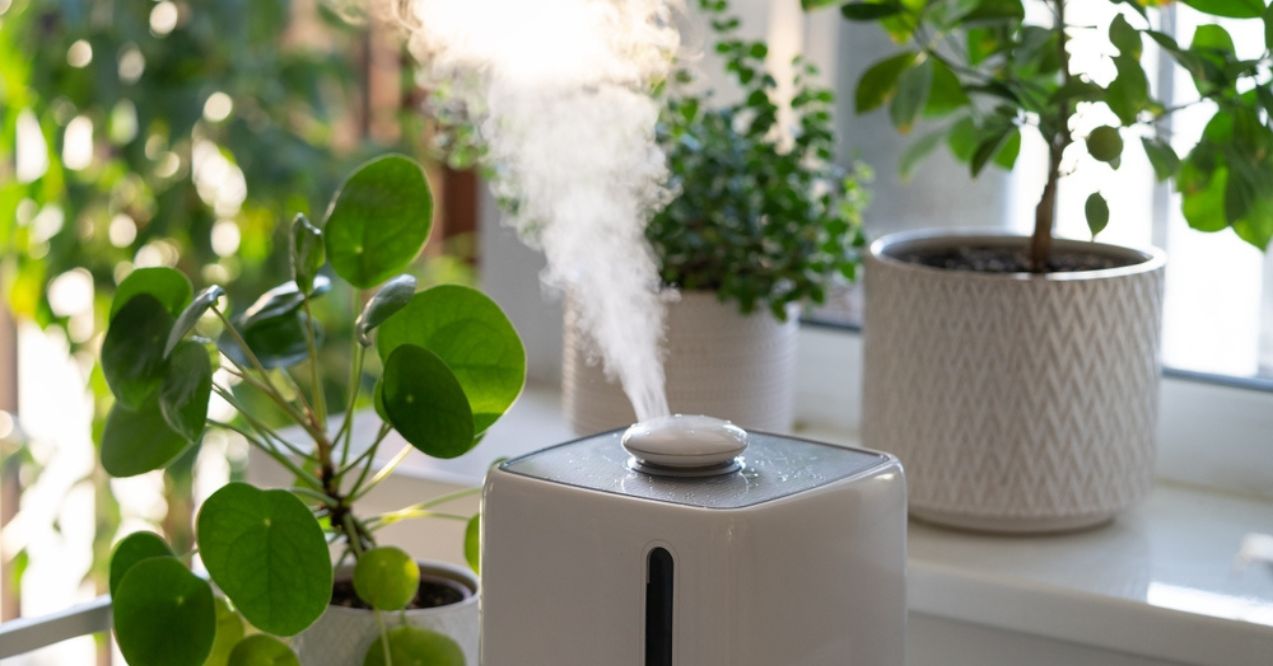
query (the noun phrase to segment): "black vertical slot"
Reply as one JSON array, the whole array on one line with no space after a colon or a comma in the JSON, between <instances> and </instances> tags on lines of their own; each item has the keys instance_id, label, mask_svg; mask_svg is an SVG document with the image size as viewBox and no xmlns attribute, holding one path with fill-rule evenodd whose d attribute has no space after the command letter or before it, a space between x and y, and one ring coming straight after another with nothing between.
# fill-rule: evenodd
<instances>
[{"instance_id":1,"label":"black vertical slot","mask_svg":"<svg viewBox=\"0 0 1273 666\"><path fill-rule=\"evenodd\" d=\"M665 549L660 547L650 551L648 559L646 598L645 657L645 666L673 666L673 610L674 564L671 554Z\"/></svg>"}]
</instances>

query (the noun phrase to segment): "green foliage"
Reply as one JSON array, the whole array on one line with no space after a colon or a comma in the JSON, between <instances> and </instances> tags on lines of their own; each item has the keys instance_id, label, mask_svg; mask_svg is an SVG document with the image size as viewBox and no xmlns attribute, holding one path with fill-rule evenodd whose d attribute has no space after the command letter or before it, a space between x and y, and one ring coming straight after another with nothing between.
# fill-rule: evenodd
<instances>
[{"instance_id":1,"label":"green foliage","mask_svg":"<svg viewBox=\"0 0 1273 666\"><path fill-rule=\"evenodd\" d=\"M688 70L680 70L666 97L658 135L667 157L676 197L650 221L647 231L665 283L686 290L714 290L721 300L735 302L744 314L764 307L784 321L788 315L788 305L804 301L823 302L827 287L855 276L862 242L861 217L867 198L864 167L848 174L834 163L835 140L830 116L834 101L831 91L815 85L816 68L799 58L795 63L794 93L790 103L791 127L780 126L784 112L775 101L776 80L765 70L766 45L736 37L738 20L728 15L728 2L700 0L699 6L708 13L717 36L716 50L724 59L726 69L742 89L740 102L712 106L709 94L693 93L693 78Z\"/></svg>"},{"instance_id":2,"label":"green foliage","mask_svg":"<svg viewBox=\"0 0 1273 666\"><path fill-rule=\"evenodd\" d=\"M419 590L420 570L415 561L403 550L390 546L380 546L364 553L358 560L353 575L353 581L357 595L375 610L394 611L403 609L413 600Z\"/></svg>"},{"instance_id":3,"label":"green foliage","mask_svg":"<svg viewBox=\"0 0 1273 666\"><path fill-rule=\"evenodd\" d=\"M1091 28L1068 23L1065 0L1048 0L1049 16L1037 24L1026 19L1022 0L962 0L854 2L805 0L805 8L838 4L848 20L877 22L904 47L867 68L857 85L855 97L858 113L888 105L893 124L905 134L919 117L952 119L935 132L924 134L901 158L904 175L937 146L936 134L946 134L952 154L976 175L992 162L1006 168L1013 167L1022 130L1038 133L1048 148L1049 183L1061 178L1061 156L1076 140L1071 130L1073 114L1089 106L1104 105L1118 117L1119 127L1099 127L1085 139L1087 151L1096 160L1117 169L1123 154L1123 136L1138 137L1160 181L1173 177L1182 196L1185 217L1194 228L1212 232L1231 227L1243 239L1263 250L1273 234L1273 96L1267 81L1273 61L1273 11L1260 0L1184 0L1187 4L1209 16L1264 20L1266 51L1255 59L1238 58L1227 30L1218 25L1200 25L1187 48L1170 36L1150 28L1148 2L1112 2L1131 11L1118 11L1106 30L1114 51L1106 55L1117 75L1105 86L1070 71L1070 33ZM1213 126L1183 159L1158 131L1159 123L1173 111L1195 103L1170 107L1153 97L1141 59L1147 37L1192 76L1200 100L1216 104ZM1109 217L1103 198L1096 194L1087 204L1089 226L1097 232ZM1036 226L1039 233L1051 233L1054 207L1042 204ZM1032 257L1036 266L1043 267L1046 257Z\"/></svg>"},{"instance_id":4,"label":"green foliage","mask_svg":"<svg viewBox=\"0 0 1273 666\"><path fill-rule=\"evenodd\" d=\"M152 532L141 531L132 533L120 541L113 550L110 561L110 567L109 588L112 595L117 593L119 585L128 571L135 565L144 560L156 557L174 557L173 553L161 536Z\"/></svg>"},{"instance_id":5,"label":"green foliage","mask_svg":"<svg viewBox=\"0 0 1273 666\"><path fill-rule=\"evenodd\" d=\"M167 557L153 557L139 562L128 570L112 599L112 611L119 648L131 666L171 666L181 664L201 664L210 653L214 639L216 619L212 590L209 584L192 573L178 559Z\"/></svg>"},{"instance_id":6,"label":"green foliage","mask_svg":"<svg viewBox=\"0 0 1273 666\"><path fill-rule=\"evenodd\" d=\"M202 666L228 666L231 653L245 634L245 627L242 618L230 605L224 597L216 597L215 602L216 624L213 644L210 653Z\"/></svg>"},{"instance_id":7,"label":"green foliage","mask_svg":"<svg viewBox=\"0 0 1273 666\"><path fill-rule=\"evenodd\" d=\"M299 659L285 643L274 637L263 634L256 634L240 640L230 654L228 660L228 666L300 666Z\"/></svg>"},{"instance_id":8,"label":"green foliage","mask_svg":"<svg viewBox=\"0 0 1273 666\"><path fill-rule=\"evenodd\" d=\"M377 642L370 645L362 666L387 666L391 663L395 666L466 666L462 650L453 640L443 634L426 629L408 626L401 626L387 631L388 657L383 645Z\"/></svg>"},{"instance_id":9,"label":"green foliage","mask_svg":"<svg viewBox=\"0 0 1273 666\"><path fill-rule=\"evenodd\" d=\"M404 579L386 574L405 554L375 547L374 530L401 519L431 516L467 521L467 517L431 510L462 495L452 495L366 519L355 514L356 502L391 473L404 456L397 456L376 471L378 448L392 431L427 454L451 458L473 449L483 431L513 404L525 379L525 353L516 332L496 304L474 289L451 285L415 292L415 278L400 276L380 287L347 330L357 329L358 339L348 338L352 368L345 412L334 431L324 401L316 301L339 287L313 255L352 261L336 273L364 281L391 263L398 271L417 255L431 221L428 215L404 214L392 235L375 228L389 216L430 199L402 176L420 169L396 157L370 162L348 179L333 203L324 230L293 223L305 240L291 243L292 280L266 291L241 313L231 317L221 308L222 288L209 286L191 301L168 269L144 273L118 295L101 358L101 370L116 399L101 438L102 465L110 475L125 476L163 468L198 444L208 426L231 429L295 475L294 488L265 490L234 482L214 492L199 512L196 528L199 553L213 583L234 604L214 612L211 590L195 611L185 607L194 596L173 597L193 584L167 570L172 587L129 586L134 571L172 552L156 535L134 535L120 544L113 564L123 578L115 596L116 609L175 609L117 625L119 641L143 662L198 666L211 651L214 664L296 663L290 649L270 636L242 638L242 618L271 635L293 635L322 615L331 599L333 572L328 543L340 544L355 560L357 591L378 608L398 608ZM382 355L383 374L375 390L385 422L361 454L354 454L352 416L362 392L365 356L373 341ZM243 392L265 399L311 440L304 447L284 438L243 402ZM447 643L402 632L396 640L407 664L417 654L446 654ZM209 419L208 401L215 392L241 416L243 425ZM354 258L359 244L373 254L390 247L373 266ZM280 368L303 364L309 369L308 387ZM220 335L208 336L202 319L209 311L221 322ZM176 570L207 587L176 559L168 558ZM341 241L325 234L334 228L341 230ZM214 354L224 372L212 373Z\"/></svg>"},{"instance_id":10,"label":"green foliage","mask_svg":"<svg viewBox=\"0 0 1273 666\"><path fill-rule=\"evenodd\" d=\"M365 164L343 185L329 210L323 232L327 256L335 273L356 287L371 288L405 269L420 251L428 237L432 219L432 197L424 174L419 165L405 156L389 155Z\"/></svg>"},{"instance_id":11,"label":"green foliage","mask_svg":"<svg viewBox=\"0 0 1273 666\"><path fill-rule=\"evenodd\" d=\"M480 513L472 517L466 525L465 534L465 544L464 551L466 562L475 573L480 573L480 546L481 520Z\"/></svg>"}]
</instances>

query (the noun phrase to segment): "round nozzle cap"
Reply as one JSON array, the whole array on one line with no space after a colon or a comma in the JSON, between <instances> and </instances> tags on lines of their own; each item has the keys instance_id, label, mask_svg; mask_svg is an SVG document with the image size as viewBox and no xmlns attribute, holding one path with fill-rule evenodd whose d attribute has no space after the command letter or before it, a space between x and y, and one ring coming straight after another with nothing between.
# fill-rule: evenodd
<instances>
[{"instance_id":1,"label":"round nozzle cap","mask_svg":"<svg viewBox=\"0 0 1273 666\"><path fill-rule=\"evenodd\" d=\"M668 476L704 476L728 473L738 470L741 466L738 457L746 450L748 437L746 431L728 421L701 415L673 415L644 421L629 427L622 437L622 445L633 456L629 464L633 469L652 474Z\"/></svg>"}]
</instances>

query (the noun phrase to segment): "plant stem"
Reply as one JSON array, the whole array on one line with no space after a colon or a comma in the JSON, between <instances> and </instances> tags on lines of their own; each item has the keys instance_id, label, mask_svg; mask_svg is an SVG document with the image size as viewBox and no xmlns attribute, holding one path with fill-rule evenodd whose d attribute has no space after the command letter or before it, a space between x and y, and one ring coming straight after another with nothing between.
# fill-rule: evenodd
<instances>
[{"instance_id":1,"label":"plant stem","mask_svg":"<svg viewBox=\"0 0 1273 666\"><path fill-rule=\"evenodd\" d=\"M309 462L318 462L312 454L297 447L280 436L267 426L254 417L237 399L229 389L213 384L213 390L228 403L268 442L272 441L280 444L292 454Z\"/></svg>"},{"instance_id":2,"label":"plant stem","mask_svg":"<svg viewBox=\"0 0 1273 666\"><path fill-rule=\"evenodd\" d=\"M360 488L356 487L351 492L351 501L355 501L364 496L378 485L382 481L390 475L397 466L401 464L413 449L411 445L404 445L400 451L393 456L367 483L365 487Z\"/></svg>"},{"instance_id":3,"label":"plant stem","mask_svg":"<svg viewBox=\"0 0 1273 666\"><path fill-rule=\"evenodd\" d=\"M246 431L241 428L230 423L209 419L209 423L215 426L234 431L244 437L249 443L254 445L282 465L315 490L322 492L323 484L311 474L297 465L284 455L251 433Z\"/></svg>"},{"instance_id":4,"label":"plant stem","mask_svg":"<svg viewBox=\"0 0 1273 666\"><path fill-rule=\"evenodd\" d=\"M343 469L348 462L352 438L354 411L360 388L363 364L366 350L355 337L353 344L351 372L349 388L349 395L341 427L332 440L341 446L340 465Z\"/></svg>"},{"instance_id":5,"label":"plant stem","mask_svg":"<svg viewBox=\"0 0 1273 666\"><path fill-rule=\"evenodd\" d=\"M372 519L371 523L375 529L403 520L425 517L440 517L445 518L458 517L454 514L432 512L431 508L444 504L475 495L482 491L478 488L466 488L466 489L447 494L394 511L383 514ZM459 517L466 520L469 518Z\"/></svg>"},{"instance_id":6,"label":"plant stem","mask_svg":"<svg viewBox=\"0 0 1273 666\"><path fill-rule=\"evenodd\" d=\"M351 489L350 494L356 496L374 463L374 454L376 450L391 429L387 424L382 424L376 438L361 458L365 459L360 473Z\"/></svg>"},{"instance_id":7,"label":"plant stem","mask_svg":"<svg viewBox=\"0 0 1273 666\"><path fill-rule=\"evenodd\" d=\"M325 391L321 382L321 374L319 370L319 361L317 351L317 346L313 329L314 321L308 295L304 295L302 303L306 319L304 328L310 368L311 389L316 418L322 429L326 431L327 426L326 422L327 412Z\"/></svg>"},{"instance_id":8,"label":"plant stem","mask_svg":"<svg viewBox=\"0 0 1273 666\"><path fill-rule=\"evenodd\" d=\"M1072 140L1068 125L1071 114L1071 101L1062 97L1052 123L1040 122L1040 128L1048 142L1048 172L1046 184L1035 212L1035 222L1030 245L1029 261L1031 271L1037 273L1047 272L1051 255L1052 235L1055 224L1058 182L1061 176L1062 157ZM1063 87L1071 83L1070 62L1068 56L1068 37L1065 16L1065 0L1052 0L1056 16L1057 44Z\"/></svg>"}]
</instances>

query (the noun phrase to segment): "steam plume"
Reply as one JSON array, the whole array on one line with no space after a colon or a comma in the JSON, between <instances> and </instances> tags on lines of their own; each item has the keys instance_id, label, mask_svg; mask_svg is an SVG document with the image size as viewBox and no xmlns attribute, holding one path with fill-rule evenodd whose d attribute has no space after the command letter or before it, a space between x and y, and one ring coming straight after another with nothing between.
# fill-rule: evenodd
<instances>
[{"instance_id":1,"label":"steam plume","mask_svg":"<svg viewBox=\"0 0 1273 666\"><path fill-rule=\"evenodd\" d=\"M641 420L668 413L659 347L664 325L657 265L643 234L647 218L664 197L665 161L653 134L659 107L649 93L652 84L668 76L679 35L670 22L670 0L406 0L403 12L413 31L412 48L433 79L444 82L479 118L479 130L489 158L498 171L497 193L518 202L511 220L525 241L544 250L548 261L544 281L570 294L584 326L599 348L608 373L619 377Z\"/></svg>"}]
</instances>

